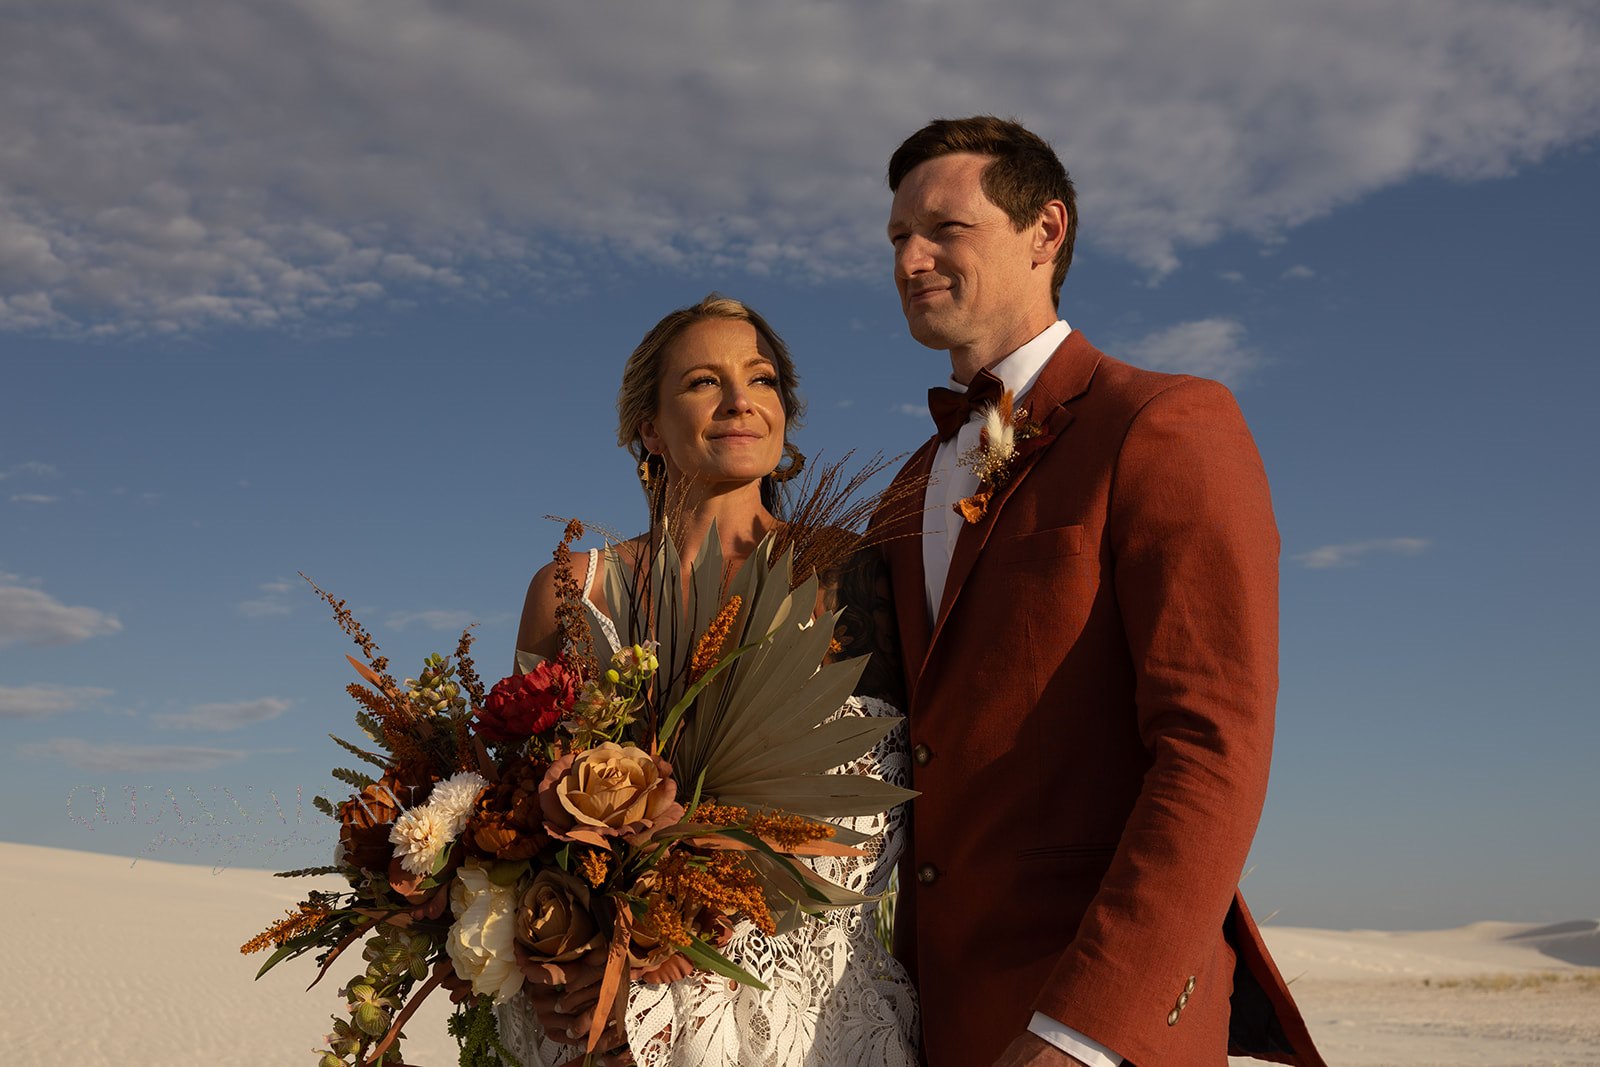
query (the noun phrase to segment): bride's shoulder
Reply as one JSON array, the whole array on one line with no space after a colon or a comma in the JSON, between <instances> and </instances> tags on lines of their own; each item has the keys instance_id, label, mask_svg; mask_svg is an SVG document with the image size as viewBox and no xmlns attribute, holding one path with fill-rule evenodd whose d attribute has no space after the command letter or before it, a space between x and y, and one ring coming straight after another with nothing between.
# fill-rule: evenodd
<instances>
[{"instance_id":1,"label":"bride's shoulder","mask_svg":"<svg viewBox=\"0 0 1600 1067\"><path fill-rule=\"evenodd\" d=\"M605 611L603 572L606 565L606 552L569 552L563 558L553 559L535 572L527 587L517 638L517 649L551 657L559 650L560 644L557 610L563 600L576 593ZM609 545L626 565L640 555L641 538Z\"/></svg>"}]
</instances>

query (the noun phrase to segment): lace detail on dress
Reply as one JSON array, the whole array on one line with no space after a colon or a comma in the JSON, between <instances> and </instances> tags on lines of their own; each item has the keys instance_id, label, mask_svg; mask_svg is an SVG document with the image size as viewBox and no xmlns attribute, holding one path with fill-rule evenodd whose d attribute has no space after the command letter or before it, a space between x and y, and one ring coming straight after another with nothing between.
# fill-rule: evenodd
<instances>
[{"instance_id":1,"label":"lace detail on dress","mask_svg":"<svg viewBox=\"0 0 1600 1067\"><path fill-rule=\"evenodd\" d=\"M875 931L875 904L831 911L782 936L768 937L745 921L722 952L770 987L765 992L703 971L669 985L635 985L630 989L626 1021L631 1047L640 1067L690 1067L694 1065L759 1065L763 1067L878 1067L916 1067L919 1025L915 992L903 968L881 945ZM807 861L824 877L858 892L873 894L885 891L904 846L904 805L881 815L834 820L838 824L871 836L861 857L818 857ZM910 777L905 728L903 722L865 756L833 773L873 774L897 785L908 786ZM836 715L894 716L898 710L879 699L852 697Z\"/></svg>"},{"instance_id":2,"label":"lace detail on dress","mask_svg":"<svg viewBox=\"0 0 1600 1067\"><path fill-rule=\"evenodd\" d=\"M722 952L769 987L765 992L704 971L670 984L632 983L627 994L626 1027L635 1058L642 1067L916 1067L920 1027L916 996L907 973L876 938L876 903L811 917L796 930L771 938L744 921ZM905 805L884 814L832 820L869 837L862 856L813 858L808 861L821 876L865 895L885 892L905 846ZM557 1067L582 1049L545 1041L524 998L497 1009L503 1043L529 1067ZM906 788L911 784L907 732L903 721L863 757L831 773L870 774ZM835 715L896 716L899 712L889 701L853 695ZM619 644L613 623L591 603L590 608L603 623L614 650ZM586 590L595 578L598 553L591 550Z\"/></svg>"}]
</instances>

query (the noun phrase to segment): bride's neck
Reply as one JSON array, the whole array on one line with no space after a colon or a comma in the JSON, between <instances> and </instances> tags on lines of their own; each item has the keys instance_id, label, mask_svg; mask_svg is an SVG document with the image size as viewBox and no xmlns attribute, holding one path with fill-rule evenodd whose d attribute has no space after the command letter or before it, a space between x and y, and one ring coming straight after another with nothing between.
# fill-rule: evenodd
<instances>
[{"instance_id":1,"label":"bride's neck","mask_svg":"<svg viewBox=\"0 0 1600 1067\"><path fill-rule=\"evenodd\" d=\"M747 559L763 538L776 524L776 518L760 503L759 485L755 485L742 492L709 495L687 502L673 521L674 537L681 558L687 561L695 559L714 522L723 559L728 564L737 564Z\"/></svg>"}]
</instances>

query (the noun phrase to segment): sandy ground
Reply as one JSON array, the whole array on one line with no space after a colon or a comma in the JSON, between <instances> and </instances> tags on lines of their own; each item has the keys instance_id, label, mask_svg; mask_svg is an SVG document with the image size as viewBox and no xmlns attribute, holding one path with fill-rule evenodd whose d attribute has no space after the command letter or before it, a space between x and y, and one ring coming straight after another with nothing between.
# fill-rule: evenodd
<instances>
[{"instance_id":1,"label":"sandy ground","mask_svg":"<svg viewBox=\"0 0 1600 1067\"><path fill-rule=\"evenodd\" d=\"M1335 1067L1553 1067L1600 1064L1600 934L1592 920L1545 926L1487 922L1450 930L1407 933L1266 928L1267 941L1327 1061Z\"/></svg>"},{"instance_id":2,"label":"sandy ground","mask_svg":"<svg viewBox=\"0 0 1600 1067\"><path fill-rule=\"evenodd\" d=\"M258 982L251 981L264 956L243 957L236 949L319 881L274 879L263 872L206 868L0 843L0 937L11 965L0 972L0 1047L11 1067L290 1065L315 1067L314 1049L340 1005L336 989L358 970L359 957L336 967L317 990L304 992L315 971L308 958L285 963ZM1406 933L1267 928L1268 940L1329 1063L1339 1067L1469 1067L1600 1066L1600 933L1592 920L1547 927L1485 922L1455 930ZM455 1064L454 1042L443 1031L449 1005L442 997L429 1001L408 1026L407 1062L437 1067Z\"/></svg>"}]
</instances>

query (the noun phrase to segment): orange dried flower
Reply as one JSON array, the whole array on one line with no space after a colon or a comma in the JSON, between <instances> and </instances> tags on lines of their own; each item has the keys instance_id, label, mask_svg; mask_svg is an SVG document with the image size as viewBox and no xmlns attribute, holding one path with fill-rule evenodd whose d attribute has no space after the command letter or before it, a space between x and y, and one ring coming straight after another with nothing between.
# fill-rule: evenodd
<instances>
[{"instance_id":1,"label":"orange dried flower","mask_svg":"<svg viewBox=\"0 0 1600 1067\"><path fill-rule=\"evenodd\" d=\"M583 875L591 887L598 888L603 884L609 869L609 861L608 854L593 850L586 850L581 854L580 867Z\"/></svg>"},{"instance_id":2,"label":"orange dried flower","mask_svg":"<svg viewBox=\"0 0 1600 1067\"><path fill-rule=\"evenodd\" d=\"M268 944L279 946L296 937L317 927L332 913L325 900L318 894L313 894L265 930L241 946L241 953L248 955L266 948Z\"/></svg>"},{"instance_id":3,"label":"orange dried flower","mask_svg":"<svg viewBox=\"0 0 1600 1067\"><path fill-rule=\"evenodd\" d=\"M694 939L684 924L682 914L666 897L656 896L648 900L646 910L636 921L636 935L642 943L652 942L677 948L687 945Z\"/></svg>"},{"instance_id":4,"label":"orange dried flower","mask_svg":"<svg viewBox=\"0 0 1600 1067\"><path fill-rule=\"evenodd\" d=\"M694 821L708 825L727 826L747 823L750 814L746 808L706 802L699 805L695 812Z\"/></svg>"},{"instance_id":5,"label":"orange dried flower","mask_svg":"<svg viewBox=\"0 0 1600 1067\"><path fill-rule=\"evenodd\" d=\"M812 841L833 838L837 829L832 825L796 815L774 812L758 813L751 823L751 830L780 850L790 850Z\"/></svg>"},{"instance_id":6,"label":"orange dried flower","mask_svg":"<svg viewBox=\"0 0 1600 1067\"><path fill-rule=\"evenodd\" d=\"M775 934L776 925L765 898L760 878L740 853L721 852L698 864L691 864L681 853L670 857L657 868L663 889L677 899L726 915L744 915L766 934Z\"/></svg>"},{"instance_id":7,"label":"orange dried flower","mask_svg":"<svg viewBox=\"0 0 1600 1067\"><path fill-rule=\"evenodd\" d=\"M689 676L691 683L697 680L716 665L742 604L742 598L738 595L732 595L708 625L698 642L690 662Z\"/></svg>"}]
</instances>

